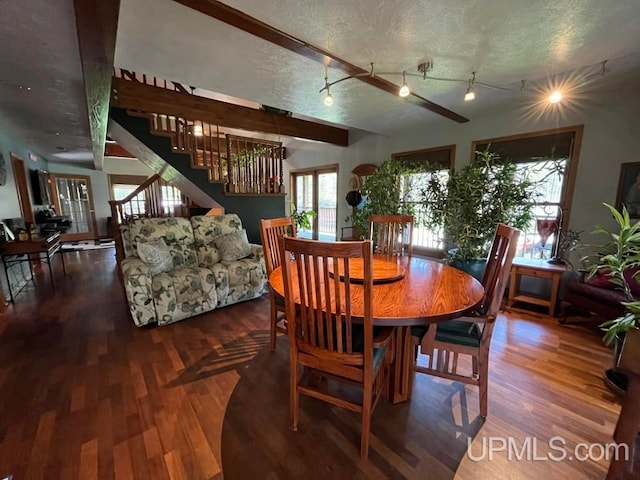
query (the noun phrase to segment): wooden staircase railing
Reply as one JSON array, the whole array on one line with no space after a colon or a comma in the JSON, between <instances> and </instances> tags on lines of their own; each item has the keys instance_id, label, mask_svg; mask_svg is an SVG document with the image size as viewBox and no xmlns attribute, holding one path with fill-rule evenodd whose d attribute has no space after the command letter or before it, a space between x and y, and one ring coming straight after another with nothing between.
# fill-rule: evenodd
<instances>
[{"instance_id":1,"label":"wooden staircase railing","mask_svg":"<svg viewBox=\"0 0 640 480\"><path fill-rule=\"evenodd\" d=\"M175 187L164 180L157 174L150 177L130 194L121 200L109 200L114 228L113 232L115 243L117 261L120 262L125 256L121 232L121 225L133 219L143 217L169 217L173 216L188 217L189 213L190 200Z\"/></svg>"},{"instance_id":2,"label":"wooden staircase railing","mask_svg":"<svg viewBox=\"0 0 640 480\"><path fill-rule=\"evenodd\" d=\"M186 87L179 83L144 74L137 73L130 70L119 68L114 68L114 75L116 78L120 78L131 81L139 82L144 84L176 91L184 93L192 94L192 91L188 91Z\"/></svg>"},{"instance_id":3,"label":"wooden staircase railing","mask_svg":"<svg viewBox=\"0 0 640 480\"><path fill-rule=\"evenodd\" d=\"M131 115L146 118L150 121L150 134L171 138L173 150L190 154L192 169L205 169L208 173L208 181L214 183L225 183L225 193L236 195L284 195L283 176L283 161L285 157L285 150L281 142L224 134L219 126L197 119L189 119L155 112L127 111ZM178 83L145 76L126 70L118 69L115 75L123 79L187 93L185 87Z\"/></svg>"}]
</instances>

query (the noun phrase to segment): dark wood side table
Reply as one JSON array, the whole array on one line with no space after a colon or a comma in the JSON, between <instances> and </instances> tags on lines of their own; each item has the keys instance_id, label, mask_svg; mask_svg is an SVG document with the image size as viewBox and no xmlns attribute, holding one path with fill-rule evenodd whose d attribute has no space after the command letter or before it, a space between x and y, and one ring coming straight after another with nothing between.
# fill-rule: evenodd
<instances>
[{"instance_id":1,"label":"dark wood side table","mask_svg":"<svg viewBox=\"0 0 640 480\"><path fill-rule=\"evenodd\" d=\"M51 265L51 260L56 253L60 253L63 270L66 276L66 270L61 249L60 236L60 232L54 232L39 239L35 239L24 241L15 241L0 244L0 253L5 271L8 289L10 294L10 301L14 302L15 295L19 294L24 286L14 293L11 287L8 270L11 265L25 261L28 262L31 270L31 261L34 257L41 261L46 261L48 266L51 283L55 286ZM33 280L33 271L31 271Z\"/></svg>"},{"instance_id":2,"label":"dark wood side table","mask_svg":"<svg viewBox=\"0 0 640 480\"><path fill-rule=\"evenodd\" d=\"M544 259L515 258L512 265L510 286L507 307L513 309L514 302L522 302L548 307L550 317L554 317L555 308L557 301L560 281L567 268L565 264L553 264ZM551 281L551 291L550 298L545 298L526 292L520 290L520 276L527 276L536 278L547 279Z\"/></svg>"}]
</instances>

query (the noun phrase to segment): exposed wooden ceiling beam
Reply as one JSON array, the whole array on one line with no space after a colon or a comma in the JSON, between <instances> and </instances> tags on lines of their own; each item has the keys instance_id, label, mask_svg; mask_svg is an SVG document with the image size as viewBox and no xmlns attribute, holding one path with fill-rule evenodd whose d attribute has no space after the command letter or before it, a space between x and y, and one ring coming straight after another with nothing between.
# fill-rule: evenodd
<instances>
[{"instance_id":1,"label":"exposed wooden ceiling beam","mask_svg":"<svg viewBox=\"0 0 640 480\"><path fill-rule=\"evenodd\" d=\"M112 91L111 106L151 113L160 113L177 116L192 120L200 120L226 127L298 137L335 144L341 146L348 146L348 130L336 127L277 114L243 106L228 103L113 77L112 82Z\"/></svg>"},{"instance_id":2,"label":"exposed wooden ceiling beam","mask_svg":"<svg viewBox=\"0 0 640 480\"><path fill-rule=\"evenodd\" d=\"M213 0L174 0L177 2L244 31L322 64L335 68L340 69L349 75L362 75L354 78L397 96L399 90L399 86L380 77L367 75L368 71L349 62L328 51L290 35L219 1ZM459 123L467 123L469 119L412 92L405 100Z\"/></svg>"},{"instance_id":3,"label":"exposed wooden ceiling beam","mask_svg":"<svg viewBox=\"0 0 640 480\"><path fill-rule=\"evenodd\" d=\"M114 57L120 0L74 0L74 4L79 47L83 73L94 159L94 167L99 170L102 168L107 128L111 80L113 72Z\"/></svg>"},{"instance_id":4,"label":"exposed wooden ceiling beam","mask_svg":"<svg viewBox=\"0 0 640 480\"><path fill-rule=\"evenodd\" d=\"M105 151L104 155L110 157L134 158L137 158L130 153L124 148L120 145L116 143L106 143L105 147Z\"/></svg>"}]
</instances>

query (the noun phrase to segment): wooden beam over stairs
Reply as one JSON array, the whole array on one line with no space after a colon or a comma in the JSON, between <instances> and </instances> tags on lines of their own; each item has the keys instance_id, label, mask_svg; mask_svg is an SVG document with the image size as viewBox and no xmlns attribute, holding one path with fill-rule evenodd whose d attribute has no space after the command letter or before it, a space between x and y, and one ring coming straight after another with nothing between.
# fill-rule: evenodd
<instances>
[{"instance_id":1,"label":"wooden beam over stairs","mask_svg":"<svg viewBox=\"0 0 640 480\"><path fill-rule=\"evenodd\" d=\"M94 165L97 170L102 170L108 120L110 87L113 70L117 26L119 13L120 0L74 0L74 5L79 48L83 73L94 159Z\"/></svg>"},{"instance_id":2,"label":"wooden beam over stairs","mask_svg":"<svg viewBox=\"0 0 640 480\"><path fill-rule=\"evenodd\" d=\"M111 106L132 110L178 116L195 120L200 120L225 127L304 138L348 147L348 130L336 127L233 104L130 81L113 77L112 84Z\"/></svg>"}]
</instances>

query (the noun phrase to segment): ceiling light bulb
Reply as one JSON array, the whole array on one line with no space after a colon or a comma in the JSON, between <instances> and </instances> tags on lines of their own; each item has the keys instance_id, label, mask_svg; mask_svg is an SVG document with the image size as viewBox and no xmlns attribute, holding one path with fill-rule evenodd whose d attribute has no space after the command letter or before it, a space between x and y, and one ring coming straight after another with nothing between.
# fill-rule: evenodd
<instances>
[{"instance_id":1,"label":"ceiling light bulb","mask_svg":"<svg viewBox=\"0 0 640 480\"><path fill-rule=\"evenodd\" d=\"M550 95L548 99L550 103L554 104L559 103L562 99L562 94L560 91L556 90Z\"/></svg>"},{"instance_id":2,"label":"ceiling light bulb","mask_svg":"<svg viewBox=\"0 0 640 480\"><path fill-rule=\"evenodd\" d=\"M194 136L198 136L199 137L203 136L203 127L200 125L194 125L193 130L193 132Z\"/></svg>"},{"instance_id":3,"label":"ceiling light bulb","mask_svg":"<svg viewBox=\"0 0 640 480\"><path fill-rule=\"evenodd\" d=\"M402 97L406 97L410 94L410 90L406 82L406 72L403 71L402 76L403 74L403 82L399 91L399 96Z\"/></svg>"},{"instance_id":4,"label":"ceiling light bulb","mask_svg":"<svg viewBox=\"0 0 640 480\"><path fill-rule=\"evenodd\" d=\"M327 106L329 106L333 105L333 98L331 94L331 93L328 92L324 100L324 104Z\"/></svg>"},{"instance_id":5,"label":"ceiling light bulb","mask_svg":"<svg viewBox=\"0 0 640 480\"><path fill-rule=\"evenodd\" d=\"M467 91L464 97L464 101L470 101L475 99L475 94L473 91L467 90Z\"/></svg>"}]
</instances>

